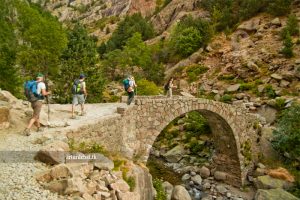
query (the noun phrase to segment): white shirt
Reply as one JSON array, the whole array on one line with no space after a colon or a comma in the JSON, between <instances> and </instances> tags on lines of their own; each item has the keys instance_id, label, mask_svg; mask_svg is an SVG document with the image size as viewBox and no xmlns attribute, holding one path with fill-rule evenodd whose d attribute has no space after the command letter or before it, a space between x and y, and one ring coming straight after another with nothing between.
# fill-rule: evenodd
<instances>
[{"instance_id":1,"label":"white shirt","mask_svg":"<svg viewBox=\"0 0 300 200\"><path fill-rule=\"evenodd\" d=\"M42 93L43 88L45 90L46 90L46 86L44 82L38 82L37 85L37 94L41 95Z\"/></svg>"}]
</instances>

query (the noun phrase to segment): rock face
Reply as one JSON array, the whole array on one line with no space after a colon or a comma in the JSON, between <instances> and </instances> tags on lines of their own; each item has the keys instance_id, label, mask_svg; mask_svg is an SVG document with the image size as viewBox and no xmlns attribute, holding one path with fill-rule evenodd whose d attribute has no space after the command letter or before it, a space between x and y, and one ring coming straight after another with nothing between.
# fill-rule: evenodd
<instances>
[{"instance_id":1,"label":"rock face","mask_svg":"<svg viewBox=\"0 0 300 200\"><path fill-rule=\"evenodd\" d=\"M259 189L261 190L258 190L255 196L255 200L297 200L298 198L289 193L282 189L277 189L263 190Z\"/></svg>"},{"instance_id":2,"label":"rock face","mask_svg":"<svg viewBox=\"0 0 300 200\"><path fill-rule=\"evenodd\" d=\"M172 198L170 199L175 200L191 200L191 198L188 192L183 186L178 185L176 186L175 186L172 194Z\"/></svg>"},{"instance_id":3,"label":"rock face","mask_svg":"<svg viewBox=\"0 0 300 200\"><path fill-rule=\"evenodd\" d=\"M10 117L10 107L8 103L4 101L1 101L0 99L0 130L3 129L5 129L9 127L10 125L9 119Z\"/></svg>"}]
</instances>

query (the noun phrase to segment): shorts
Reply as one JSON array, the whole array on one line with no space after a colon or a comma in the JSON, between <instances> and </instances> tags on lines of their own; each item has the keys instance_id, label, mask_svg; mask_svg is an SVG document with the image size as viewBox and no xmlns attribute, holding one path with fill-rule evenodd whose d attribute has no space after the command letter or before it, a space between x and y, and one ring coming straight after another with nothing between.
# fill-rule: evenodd
<instances>
[{"instance_id":1,"label":"shorts","mask_svg":"<svg viewBox=\"0 0 300 200\"><path fill-rule=\"evenodd\" d=\"M38 100L38 101L33 102L32 101L31 106L33 110L33 118L39 119L41 110L43 103L44 102Z\"/></svg>"},{"instance_id":2,"label":"shorts","mask_svg":"<svg viewBox=\"0 0 300 200\"><path fill-rule=\"evenodd\" d=\"M84 104L85 102L84 95L82 94L76 94L72 96L74 97L73 98L72 103L73 105Z\"/></svg>"}]
</instances>

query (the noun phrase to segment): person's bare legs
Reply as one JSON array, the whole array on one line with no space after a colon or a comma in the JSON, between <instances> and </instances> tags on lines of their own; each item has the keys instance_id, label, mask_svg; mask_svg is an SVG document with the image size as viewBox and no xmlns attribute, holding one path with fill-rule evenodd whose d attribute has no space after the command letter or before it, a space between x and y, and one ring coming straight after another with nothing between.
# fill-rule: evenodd
<instances>
[{"instance_id":1,"label":"person's bare legs","mask_svg":"<svg viewBox=\"0 0 300 200\"><path fill-rule=\"evenodd\" d=\"M27 129L31 129L32 125L34 124L38 127L39 127L39 123L37 119L34 117L32 118L31 119L27 127Z\"/></svg>"},{"instance_id":2,"label":"person's bare legs","mask_svg":"<svg viewBox=\"0 0 300 200\"><path fill-rule=\"evenodd\" d=\"M74 113L75 111L75 107L73 103L72 105L72 118L76 117L75 116Z\"/></svg>"},{"instance_id":3,"label":"person's bare legs","mask_svg":"<svg viewBox=\"0 0 300 200\"><path fill-rule=\"evenodd\" d=\"M81 107L81 115L84 115L85 114L84 109L84 104L82 102Z\"/></svg>"}]
</instances>

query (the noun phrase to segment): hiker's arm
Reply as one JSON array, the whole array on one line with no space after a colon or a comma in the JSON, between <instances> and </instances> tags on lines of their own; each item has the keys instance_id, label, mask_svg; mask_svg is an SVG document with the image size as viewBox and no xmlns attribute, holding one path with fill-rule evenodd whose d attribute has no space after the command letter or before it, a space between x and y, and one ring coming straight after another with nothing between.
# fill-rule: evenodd
<instances>
[{"instance_id":1,"label":"hiker's arm","mask_svg":"<svg viewBox=\"0 0 300 200\"><path fill-rule=\"evenodd\" d=\"M87 96L87 94L86 85L84 83L83 87L83 91L85 96Z\"/></svg>"},{"instance_id":2,"label":"hiker's arm","mask_svg":"<svg viewBox=\"0 0 300 200\"><path fill-rule=\"evenodd\" d=\"M46 96L51 94L50 90L48 93L46 90L47 89L42 89L41 92L43 96Z\"/></svg>"}]
</instances>

